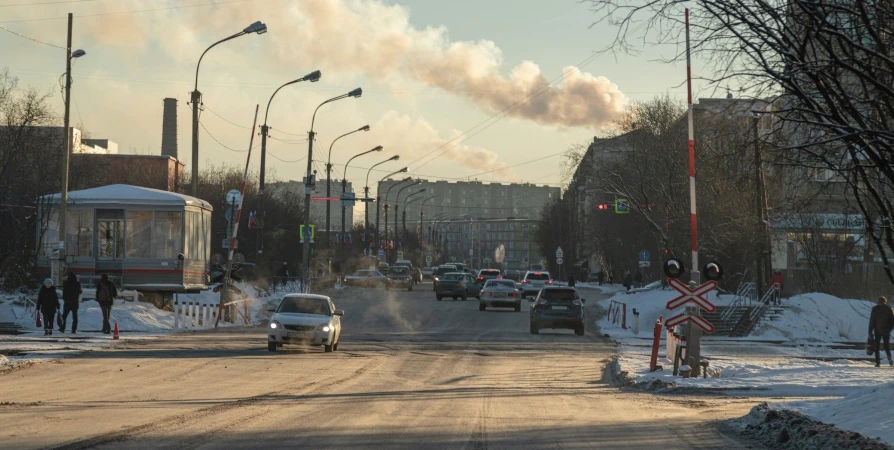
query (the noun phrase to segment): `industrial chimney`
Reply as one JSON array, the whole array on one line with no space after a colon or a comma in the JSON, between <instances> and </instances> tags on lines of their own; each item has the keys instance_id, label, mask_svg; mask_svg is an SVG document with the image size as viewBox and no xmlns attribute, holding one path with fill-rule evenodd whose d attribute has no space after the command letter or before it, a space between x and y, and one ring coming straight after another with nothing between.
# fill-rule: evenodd
<instances>
[{"instance_id":1,"label":"industrial chimney","mask_svg":"<svg viewBox=\"0 0 894 450\"><path fill-rule=\"evenodd\" d=\"M170 156L178 160L177 133L177 99L173 98L164 98L163 123L163 129L161 150L161 154L165 156Z\"/></svg>"}]
</instances>

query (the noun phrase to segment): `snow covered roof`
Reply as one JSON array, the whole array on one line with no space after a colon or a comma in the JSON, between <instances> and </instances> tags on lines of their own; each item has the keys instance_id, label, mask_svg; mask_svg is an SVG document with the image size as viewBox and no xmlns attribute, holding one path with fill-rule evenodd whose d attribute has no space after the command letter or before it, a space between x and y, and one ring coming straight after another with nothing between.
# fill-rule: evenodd
<instances>
[{"instance_id":1,"label":"snow covered roof","mask_svg":"<svg viewBox=\"0 0 894 450\"><path fill-rule=\"evenodd\" d=\"M177 193L131 185L121 184L115 184L76 191L68 192L68 204L87 203L103 204L103 203L152 205L165 206L195 206L211 210L212 206L206 201L193 197ZM51 199L58 202L61 194L57 193L44 196L44 199Z\"/></svg>"}]
</instances>

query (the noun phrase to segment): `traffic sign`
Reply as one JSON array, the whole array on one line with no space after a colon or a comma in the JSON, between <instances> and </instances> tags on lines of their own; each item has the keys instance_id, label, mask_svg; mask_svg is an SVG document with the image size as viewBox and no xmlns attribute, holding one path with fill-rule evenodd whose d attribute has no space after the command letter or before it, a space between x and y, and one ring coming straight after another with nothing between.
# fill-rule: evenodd
<instances>
[{"instance_id":1,"label":"traffic sign","mask_svg":"<svg viewBox=\"0 0 894 450\"><path fill-rule=\"evenodd\" d=\"M230 238L226 238L222 240L222 248L225 249L229 249L230 247ZM234 248L237 249L239 248L239 240L237 239L236 238Z\"/></svg>"},{"instance_id":2,"label":"traffic sign","mask_svg":"<svg viewBox=\"0 0 894 450\"><path fill-rule=\"evenodd\" d=\"M667 303L666 308L672 310L691 302L708 312L713 313L716 309L714 305L703 296L718 286L716 281L709 281L699 286L692 290L682 282L674 278L668 278L668 284L682 295L674 299Z\"/></svg>"},{"instance_id":3,"label":"traffic sign","mask_svg":"<svg viewBox=\"0 0 894 450\"><path fill-rule=\"evenodd\" d=\"M426 263L429 264L433 261L431 260L433 260L431 255L426 255L425 260Z\"/></svg>"},{"instance_id":4,"label":"traffic sign","mask_svg":"<svg viewBox=\"0 0 894 450\"><path fill-rule=\"evenodd\" d=\"M379 259L383 259L385 258L385 254L384 249L378 249L378 257Z\"/></svg>"},{"instance_id":5,"label":"traffic sign","mask_svg":"<svg viewBox=\"0 0 894 450\"><path fill-rule=\"evenodd\" d=\"M557 258L556 259L556 264L561 265L564 263L564 259L560 257L559 257Z\"/></svg>"},{"instance_id":6,"label":"traffic sign","mask_svg":"<svg viewBox=\"0 0 894 450\"><path fill-rule=\"evenodd\" d=\"M558 247L555 254L556 254L556 258L562 258L564 257L564 253L561 247Z\"/></svg>"},{"instance_id":7,"label":"traffic sign","mask_svg":"<svg viewBox=\"0 0 894 450\"><path fill-rule=\"evenodd\" d=\"M639 258L644 261L649 260L650 256L650 253L646 250L644 250L639 253Z\"/></svg>"},{"instance_id":8,"label":"traffic sign","mask_svg":"<svg viewBox=\"0 0 894 450\"><path fill-rule=\"evenodd\" d=\"M451 262L455 262L456 261L456 257L455 256L451 256L450 259Z\"/></svg>"},{"instance_id":9,"label":"traffic sign","mask_svg":"<svg viewBox=\"0 0 894 450\"><path fill-rule=\"evenodd\" d=\"M639 267L644 268L649 268L651 265L650 261L646 260L643 260L639 261Z\"/></svg>"},{"instance_id":10,"label":"traffic sign","mask_svg":"<svg viewBox=\"0 0 894 450\"><path fill-rule=\"evenodd\" d=\"M343 206L350 207L354 205L355 199L355 193L353 192L346 192L342 193L340 198L341 198Z\"/></svg>"},{"instance_id":11,"label":"traffic sign","mask_svg":"<svg viewBox=\"0 0 894 450\"><path fill-rule=\"evenodd\" d=\"M713 333L715 329L711 323L702 317L690 315L685 313L682 313L668 319L664 325L668 328L672 328L688 321L690 321L696 326L706 333Z\"/></svg>"},{"instance_id":12,"label":"traffic sign","mask_svg":"<svg viewBox=\"0 0 894 450\"><path fill-rule=\"evenodd\" d=\"M542 266L546 266L547 262L545 259L541 259L540 261L540 265Z\"/></svg>"},{"instance_id":13,"label":"traffic sign","mask_svg":"<svg viewBox=\"0 0 894 450\"><path fill-rule=\"evenodd\" d=\"M629 213L629 201L626 199L616 199L614 204L615 214L624 214Z\"/></svg>"},{"instance_id":14,"label":"traffic sign","mask_svg":"<svg viewBox=\"0 0 894 450\"><path fill-rule=\"evenodd\" d=\"M403 251L397 251L397 259L399 260L404 259L404 256Z\"/></svg>"},{"instance_id":15,"label":"traffic sign","mask_svg":"<svg viewBox=\"0 0 894 450\"><path fill-rule=\"evenodd\" d=\"M240 191L236 189L232 189L227 192L225 198L227 204L234 204L234 203L238 204L241 200L242 196Z\"/></svg>"},{"instance_id":16,"label":"traffic sign","mask_svg":"<svg viewBox=\"0 0 894 450\"><path fill-rule=\"evenodd\" d=\"M299 227L300 243L305 243L305 238L309 238L309 243L314 243L315 233L315 225L313 224L309 225L309 230L305 229L308 228L302 223Z\"/></svg>"}]
</instances>

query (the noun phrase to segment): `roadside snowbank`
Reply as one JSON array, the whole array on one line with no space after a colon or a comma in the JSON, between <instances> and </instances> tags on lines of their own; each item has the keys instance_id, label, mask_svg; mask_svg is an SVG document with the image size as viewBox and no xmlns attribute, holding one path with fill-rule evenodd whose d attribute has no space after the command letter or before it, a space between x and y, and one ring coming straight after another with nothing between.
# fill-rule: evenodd
<instances>
[{"instance_id":1,"label":"roadside snowbank","mask_svg":"<svg viewBox=\"0 0 894 450\"><path fill-rule=\"evenodd\" d=\"M844 398L833 400L814 400L782 403L771 406L775 408L798 411L815 420L834 425L839 428L857 432L867 437L878 438L887 443L894 445L894 416L888 413L890 405L894 404L894 381L877 385L856 390ZM889 381L892 377L886 377Z\"/></svg>"}]
</instances>

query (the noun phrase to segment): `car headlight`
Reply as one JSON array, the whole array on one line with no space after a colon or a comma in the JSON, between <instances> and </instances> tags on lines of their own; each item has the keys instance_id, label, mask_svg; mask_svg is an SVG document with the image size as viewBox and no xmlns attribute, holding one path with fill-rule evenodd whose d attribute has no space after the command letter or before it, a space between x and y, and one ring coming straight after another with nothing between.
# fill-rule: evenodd
<instances>
[{"instance_id":1,"label":"car headlight","mask_svg":"<svg viewBox=\"0 0 894 450\"><path fill-rule=\"evenodd\" d=\"M271 321L269 326L270 326L271 329L281 329L282 327L282 326L279 322L275 321Z\"/></svg>"},{"instance_id":2,"label":"car headlight","mask_svg":"<svg viewBox=\"0 0 894 450\"><path fill-rule=\"evenodd\" d=\"M318 326L317 330L325 332L329 332L332 328L330 324L325 324Z\"/></svg>"}]
</instances>

